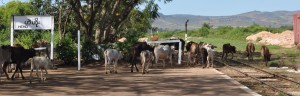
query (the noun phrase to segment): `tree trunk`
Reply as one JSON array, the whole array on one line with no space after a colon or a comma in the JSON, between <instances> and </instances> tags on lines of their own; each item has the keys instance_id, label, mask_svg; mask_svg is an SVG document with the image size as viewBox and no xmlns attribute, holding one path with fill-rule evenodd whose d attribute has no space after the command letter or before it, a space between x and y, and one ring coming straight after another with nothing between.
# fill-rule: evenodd
<instances>
[{"instance_id":1,"label":"tree trunk","mask_svg":"<svg viewBox=\"0 0 300 96\"><path fill-rule=\"evenodd\" d=\"M62 16L62 5L64 2L64 0L62 0L62 3L60 3L59 8L59 14L58 23L59 21L58 25L59 39L60 42L62 39L62 29L61 31L62 27L61 29L62 23L62 18L61 20Z\"/></svg>"},{"instance_id":2,"label":"tree trunk","mask_svg":"<svg viewBox=\"0 0 300 96\"><path fill-rule=\"evenodd\" d=\"M100 32L100 28L96 28L95 38L95 42L96 44L100 44L100 35L101 37Z\"/></svg>"}]
</instances>

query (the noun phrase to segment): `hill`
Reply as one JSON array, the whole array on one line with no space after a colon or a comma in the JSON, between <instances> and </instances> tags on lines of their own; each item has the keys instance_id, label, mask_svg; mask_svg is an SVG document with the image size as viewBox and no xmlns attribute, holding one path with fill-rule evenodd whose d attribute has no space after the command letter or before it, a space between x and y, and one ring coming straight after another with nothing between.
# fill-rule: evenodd
<instances>
[{"instance_id":1,"label":"hill","mask_svg":"<svg viewBox=\"0 0 300 96\"><path fill-rule=\"evenodd\" d=\"M222 26L238 26L242 27L243 26L247 26L251 25L255 23L256 24L275 27L286 26L292 25L293 21L293 17L291 16L295 13L300 13L300 11L280 11L268 12L254 11L250 11L252 12L248 12L240 14L229 16L201 16L184 14L168 15L158 14L161 16L155 20L152 25L154 27L158 27L159 29L170 30L184 30L184 24L187 19L189 19L188 28L189 30L199 28L204 23L209 23L215 27Z\"/></svg>"}]
</instances>

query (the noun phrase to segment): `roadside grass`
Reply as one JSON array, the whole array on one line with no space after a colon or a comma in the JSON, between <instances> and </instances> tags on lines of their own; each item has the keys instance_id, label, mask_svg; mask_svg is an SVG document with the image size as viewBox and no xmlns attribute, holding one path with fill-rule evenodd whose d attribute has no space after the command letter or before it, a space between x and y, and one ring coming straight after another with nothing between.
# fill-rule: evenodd
<instances>
[{"instance_id":1,"label":"roadside grass","mask_svg":"<svg viewBox=\"0 0 300 96\"><path fill-rule=\"evenodd\" d=\"M228 38L228 36L224 36L224 38L221 38L219 35L218 38L213 38L213 36L208 36L210 37L191 37L186 41L192 41L197 43L201 42L205 42L210 43L218 47L215 50L220 53L222 52L222 48L223 44L229 43L234 46L235 46L237 50L237 54L235 54L235 58L245 60L245 62L248 62L246 56L246 52L245 50L247 42L246 40L235 40L232 38ZM300 57L300 50L296 50L296 48L295 47L289 48L285 48L280 46L274 45L267 45L272 55L270 63L267 65L272 65L270 66L276 65L280 65L282 60L283 62L284 60L284 65L281 66L292 66L295 64L296 64L300 63L300 60L297 59ZM255 45L256 51L255 49L256 54L254 55L254 59L257 60L256 64L258 65L256 66L261 66L263 64L261 58L262 58L260 55L260 49L263 44L261 44L255 43ZM179 37L184 39L184 36L176 36L174 37ZM166 37L168 38L160 38L162 39L166 39L171 37ZM175 36L173 35L168 35L171 36Z\"/></svg>"}]
</instances>

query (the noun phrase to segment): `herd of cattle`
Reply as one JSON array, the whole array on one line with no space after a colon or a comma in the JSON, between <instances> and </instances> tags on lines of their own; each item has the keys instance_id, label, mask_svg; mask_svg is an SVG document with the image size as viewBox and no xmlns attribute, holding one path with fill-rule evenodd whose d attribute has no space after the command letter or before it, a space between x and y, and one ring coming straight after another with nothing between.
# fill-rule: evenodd
<instances>
[{"instance_id":1,"label":"herd of cattle","mask_svg":"<svg viewBox=\"0 0 300 96\"><path fill-rule=\"evenodd\" d=\"M3 71L8 79L10 79L7 73L7 68L9 64L16 64L16 69L11 78L13 81L16 72L20 71L23 80L24 78L22 71L23 66L29 63L31 64L30 82L31 84L32 73L35 68L37 77L39 77L38 72L39 69L45 69L46 75L48 74L47 69L54 67L52 62L49 58L49 54L46 54L46 56L41 55L37 55L38 51L33 48L26 49L19 45L12 46L6 45L0 46L0 64L4 66L0 66L1 72L0 76L2 76ZM131 72L133 72L135 66L136 71L139 72L137 65L137 63L142 63L142 73L144 74L150 72L148 71L150 64L156 63L157 64L159 60L163 60L163 67L165 67L165 60L168 60L172 67L173 62L172 62L175 57L178 52L179 46L178 42L174 43L163 43L154 46L150 45L145 42L137 42L129 48L131 56ZM193 66L198 64L203 66L205 68L213 67L213 63L215 56L215 52L214 48L218 48L216 46L209 43L201 42L197 43L192 41L187 43L185 47L185 40L179 39L182 44L181 49L182 51L186 47L188 58L188 66ZM117 73L117 64L119 60L123 58L123 53L115 49L107 49L103 52L105 59L105 72L107 75L107 67L110 67L110 73ZM222 59L227 59L227 54L231 52L233 59L233 54L236 53L236 47L229 44L223 44L223 50ZM263 58L263 61L267 63L270 59L271 55L267 46L262 46L261 50L261 54ZM253 43L248 43L246 49L247 55L249 60L253 60L253 55L255 48ZM41 72L41 82L47 78L43 77ZM38 45L43 45L43 43L38 44L32 47L41 47Z\"/></svg>"},{"instance_id":2,"label":"herd of cattle","mask_svg":"<svg viewBox=\"0 0 300 96\"><path fill-rule=\"evenodd\" d=\"M36 70L36 74L38 78L39 77L38 70L41 70L41 81L47 80L46 79L46 77L43 77L42 69L44 69L46 73L46 75L48 74L47 69L52 68L54 68L54 65L50 59L48 54L45 56L41 55L37 55L38 51L33 48L26 49L22 46L18 44L14 45L16 46L5 45L1 46L0 49L0 64L1 64L0 68L1 70L0 75L1 77L4 72L8 80L11 78L12 80L15 78L15 74L19 71L23 80L25 79L22 72L22 68L28 64L29 62L31 65L30 78L30 82L31 84L32 73L34 69ZM8 72L7 70L10 64L15 64L15 71L11 77L8 76ZM46 51L45 53L47 53Z\"/></svg>"},{"instance_id":3,"label":"herd of cattle","mask_svg":"<svg viewBox=\"0 0 300 96\"><path fill-rule=\"evenodd\" d=\"M178 42L170 43L162 43L158 45L153 46L148 44L145 42L137 42L130 47L129 51L131 55L131 72L133 72L135 66L136 71L139 72L139 70L137 66L137 62L138 63L142 64L142 72L143 74L148 73L148 69L149 65L155 63L157 64L159 60L162 60L163 67L165 67L165 60L168 60L172 68L173 61L172 63L174 57L175 57L178 52L179 47L179 43ZM187 64L188 66L201 65L205 68L213 67L213 62L215 57L215 53L214 48L217 48L217 46L208 43L202 42L197 43L192 41L188 42L185 47L185 40L179 38L180 42L182 43L181 50L185 50L183 49L186 48L187 53L188 57L188 63ZM106 67L113 62L114 62L113 67L114 70L109 72L115 72L116 74L117 61L120 60L123 55L122 52L118 51L115 49L107 49L104 54L105 56L105 67ZM232 56L231 59L233 58L233 54L236 53L236 47L231 45L229 43L223 45L222 59L227 59L227 53L231 53ZM261 56L263 57L263 61L264 61L266 65L270 59L271 55L267 46L263 45L261 49ZM246 47L246 49L248 60L253 60L253 54L255 50L255 47L253 43L248 43ZM105 70L106 74L108 73ZM173 40L175 39L170 39Z\"/></svg>"}]
</instances>

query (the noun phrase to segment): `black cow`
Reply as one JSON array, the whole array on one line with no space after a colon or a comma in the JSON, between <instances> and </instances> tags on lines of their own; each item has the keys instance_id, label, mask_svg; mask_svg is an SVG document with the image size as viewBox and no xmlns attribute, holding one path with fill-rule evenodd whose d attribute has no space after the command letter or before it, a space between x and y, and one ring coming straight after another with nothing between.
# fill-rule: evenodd
<instances>
[{"instance_id":1,"label":"black cow","mask_svg":"<svg viewBox=\"0 0 300 96\"><path fill-rule=\"evenodd\" d=\"M138 62L137 59L139 56L140 58L140 53L143 51L148 50L153 53L154 49L155 48L149 45L145 42L138 42L134 44L130 47L130 48L129 50L131 54L132 58L131 56L131 72L133 72L133 66L134 66L136 67L136 71L139 72L138 68L137 68L136 63Z\"/></svg>"},{"instance_id":2,"label":"black cow","mask_svg":"<svg viewBox=\"0 0 300 96\"><path fill-rule=\"evenodd\" d=\"M5 72L7 79L9 79L8 75L6 71L6 69L8 65L9 64L13 63L16 64L16 69L11 78L13 81L14 77L15 74L19 69L22 77L22 79L26 79L25 78L22 73L22 68L27 60L30 58L31 58L36 55L35 50L33 48L27 49L26 49L23 47L19 45L18 45L16 46L11 47L11 62L5 62L3 66L3 71Z\"/></svg>"},{"instance_id":3,"label":"black cow","mask_svg":"<svg viewBox=\"0 0 300 96\"><path fill-rule=\"evenodd\" d=\"M228 43L226 44L224 44L223 47L222 59L224 59L224 55L225 55L225 59L227 59L227 54L230 53L232 54L232 58L230 59L233 59L233 53L236 53L236 47L231 45Z\"/></svg>"}]
</instances>

